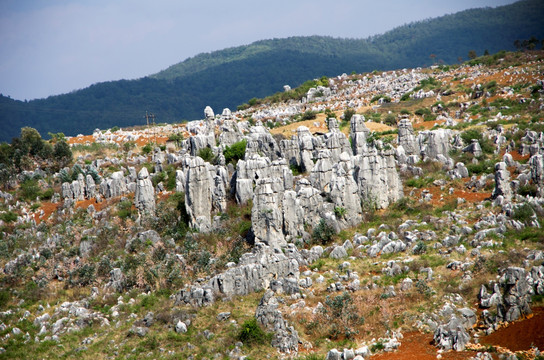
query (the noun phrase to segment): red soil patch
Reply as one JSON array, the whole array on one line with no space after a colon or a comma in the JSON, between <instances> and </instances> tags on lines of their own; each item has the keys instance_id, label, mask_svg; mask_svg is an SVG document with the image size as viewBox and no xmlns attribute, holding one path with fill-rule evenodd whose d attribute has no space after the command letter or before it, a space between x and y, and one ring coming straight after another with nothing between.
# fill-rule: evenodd
<instances>
[{"instance_id":1,"label":"red soil patch","mask_svg":"<svg viewBox=\"0 0 544 360\"><path fill-rule=\"evenodd\" d=\"M490 198L491 197L491 193L485 193L469 192L461 190L455 190L452 196L455 198L462 198L466 200L468 202L480 202Z\"/></svg>"},{"instance_id":2,"label":"red soil patch","mask_svg":"<svg viewBox=\"0 0 544 360\"><path fill-rule=\"evenodd\" d=\"M35 222L38 224L42 221L45 221L52 215L50 214L54 213L61 204L61 203L42 202L40 207L37 212L40 212L40 210L43 210L44 214L40 216L38 213L33 214Z\"/></svg>"},{"instance_id":3,"label":"red soil patch","mask_svg":"<svg viewBox=\"0 0 544 360\"><path fill-rule=\"evenodd\" d=\"M83 136L71 137L67 138L68 145L69 144L79 144L94 143L94 137L91 135L85 135Z\"/></svg>"},{"instance_id":4,"label":"red soil patch","mask_svg":"<svg viewBox=\"0 0 544 360\"><path fill-rule=\"evenodd\" d=\"M517 351L530 350L531 346L535 346L542 350L544 349L544 308L534 308L532 317L512 323L508 326L500 329L490 335L480 338L480 344L500 346L508 349L512 351Z\"/></svg>"},{"instance_id":5,"label":"red soil patch","mask_svg":"<svg viewBox=\"0 0 544 360\"><path fill-rule=\"evenodd\" d=\"M510 324L509 326L502 328L488 336L480 337L480 343L484 346L489 345L507 349L513 352L524 351L529 351L533 345L540 349L544 349L544 308L533 308L533 316ZM397 351L390 353L385 353L374 355L369 359L376 360L435 360L439 350L432 343L433 335L416 332L404 333L404 339L401 340L401 345ZM470 358L476 355L476 351L464 351L460 352L452 351L442 352L442 359L447 360L458 360ZM497 358L496 354L493 354L495 359Z\"/></svg>"},{"instance_id":6,"label":"red soil patch","mask_svg":"<svg viewBox=\"0 0 544 360\"><path fill-rule=\"evenodd\" d=\"M95 198L90 199L76 202L75 208L79 208L86 209L91 205L93 205L96 211L100 211L104 209L107 205L107 201L103 201L99 203L97 203Z\"/></svg>"},{"instance_id":7,"label":"red soil patch","mask_svg":"<svg viewBox=\"0 0 544 360\"><path fill-rule=\"evenodd\" d=\"M438 348L433 345L432 346L433 334L430 333L426 334L418 332L412 332L404 334L404 339L401 339L401 344L398 350L394 352L377 354L369 358L373 360L436 360L438 352ZM464 351L460 352L452 351L442 352L442 360L458 360L467 359L476 354L470 351Z\"/></svg>"},{"instance_id":8,"label":"red soil patch","mask_svg":"<svg viewBox=\"0 0 544 360\"><path fill-rule=\"evenodd\" d=\"M512 156L513 160L518 161L526 160L530 158L530 156L529 154L525 155L521 155L518 151L511 151L510 154ZM503 152L505 151L501 152L501 157L504 156L505 152Z\"/></svg>"},{"instance_id":9,"label":"red soil patch","mask_svg":"<svg viewBox=\"0 0 544 360\"><path fill-rule=\"evenodd\" d=\"M445 120L435 120L431 121L423 121L414 123L413 126L415 128L422 128L426 130L432 129L434 126L438 124L438 125L446 123L445 122Z\"/></svg>"}]
</instances>

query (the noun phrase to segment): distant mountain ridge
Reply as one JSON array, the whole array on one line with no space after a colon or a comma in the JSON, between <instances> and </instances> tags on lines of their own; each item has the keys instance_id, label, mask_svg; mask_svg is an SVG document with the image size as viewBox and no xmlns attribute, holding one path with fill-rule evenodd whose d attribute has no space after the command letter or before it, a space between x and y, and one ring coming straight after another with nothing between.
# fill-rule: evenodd
<instances>
[{"instance_id":1,"label":"distant mountain ridge","mask_svg":"<svg viewBox=\"0 0 544 360\"><path fill-rule=\"evenodd\" d=\"M534 37L544 39L544 0L524 0L506 6L468 10L401 26L383 34L364 39L341 39L323 36L295 37L257 41L251 44L197 55L150 76L135 80L123 80L99 83L72 93L24 102L0 95L0 141L8 141L19 134L21 126L32 126L42 134L63 132L67 135L90 133L96 128L106 129L115 126L127 126L145 123L145 111L154 113L158 122L175 122L202 118L204 106L209 105L218 113L227 106L231 109L253 97L263 97L281 90L284 83L295 87L306 80L324 75L333 76L346 72L364 72L430 65L434 62L456 63L460 57L466 59L469 50L475 50L479 56L485 51L514 50L514 41Z\"/></svg>"}]
</instances>

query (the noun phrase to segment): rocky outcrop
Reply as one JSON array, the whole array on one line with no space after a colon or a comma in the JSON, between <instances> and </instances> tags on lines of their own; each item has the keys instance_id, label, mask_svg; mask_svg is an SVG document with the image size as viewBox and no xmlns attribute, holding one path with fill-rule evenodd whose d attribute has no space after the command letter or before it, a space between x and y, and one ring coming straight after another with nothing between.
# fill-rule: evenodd
<instances>
[{"instance_id":1,"label":"rocky outcrop","mask_svg":"<svg viewBox=\"0 0 544 360\"><path fill-rule=\"evenodd\" d=\"M263 296L256 310L255 316L259 324L275 334L271 345L280 351L286 353L294 352L298 351L298 347L299 339L297 331L284 319L279 309L279 302L272 291L268 290Z\"/></svg>"},{"instance_id":2,"label":"rocky outcrop","mask_svg":"<svg viewBox=\"0 0 544 360\"><path fill-rule=\"evenodd\" d=\"M214 187L214 183L212 178L205 162L199 157L186 158L186 165L187 170L186 174L185 195L185 199L186 211L190 218L190 226L202 232L206 232L211 230L212 191Z\"/></svg>"},{"instance_id":3,"label":"rocky outcrop","mask_svg":"<svg viewBox=\"0 0 544 360\"><path fill-rule=\"evenodd\" d=\"M112 174L110 178L107 179L100 184L100 192L102 196L106 198L110 198L120 196L126 194L128 191L127 185L122 171L119 171Z\"/></svg>"},{"instance_id":4,"label":"rocky outcrop","mask_svg":"<svg viewBox=\"0 0 544 360\"><path fill-rule=\"evenodd\" d=\"M220 127L219 139L219 143L223 146L230 146L235 143L243 139L243 135L238 126L236 121L232 120L224 120Z\"/></svg>"},{"instance_id":5,"label":"rocky outcrop","mask_svg":"<svg viewBox=\"0 0 544 360\"><path fill-rule=\"evenodd\" d=\"M385 208L390 204L398 200L403 197L402 183L396 169L395 158L392 150L379 151L373 150L357 156L353 157L354 167L354 176L358 186L360 196L363 202L380 209Z\"/></svg>"},{"instance_id":6,"label":"rocky outcrop","mask_svg":"<svg viewBox=\"0 0 544 360\"><path fill-rule=\"evenodd\" d=\"M250 293L270 288L289 294L298 293L299 267L317 259L323 251L320 247L316 247L309 251L299 252L294 245L288 244L283 250L279 248L273 248L262 243L256 243L252 252L243 254L238 265L230 268L224 272L213 277L205 283L188 286L180 291L175 297L176 304L191 304L195 306L209 305L214 302L217 297L230 297L238 295L246 295Z\"/></svg>"},{"instance_id":7,"label":"rocky outcrop","mask_svg":"<svg viewBox=\"0 0 544 360\"><path fill-rule=\"evenodd\" d=\"M283 231L283 213L281 209L281 201L283 197L283 193L284 189L282 180L278 178L275 177L271 178L258 179L255 189L251 214L253 232L255 236L255 240L263 242L271 247L276 248L285 245L285 241Z\"/></svg>"},{"instance_id":8,"label":"rocky outcrop","mask_svg":"<svg viewBox=\"0 0 544 360\"><path fill-rule=\"evenodd\" d=\"M363 115L354 114L350 121L350 137L352 140L352 147L354 155L360 155L366 152L368 149L367 139L370 133L369 129L365 126L365 119Z\"/></svg>"},{"instance_id":9,"label":"rocky outcrop","mask_svg":"<svg viewBox=\"0 0 544 360\"><path fill-rule=\"evenodd\" d=\"M446 325L441 325L435 330L433 338L435 345L444 350L450 350L463 351L470 339L470 336L467 332L462 320L452 315L450 320Z\"/></svg>"},{"instance_id":10,"label":"rocky outcrop","mask_svg":"<svg viewBox=\"0 0 544 360\"><path fill-rule=\"evenodd\" d=\"M347 153L342 153L339 158L339 161L335 163L332 169L332 174L330 182L330 192L329 194L331 201L334 205L335 214L337 215L338 220L344 223L348 226L354 226L360 223L362 219L362 212L361 203L359 195L359 190L354 178L354 172L353 165Z\"/></svg>"},{"instance_id":11,"label":"rocky outcrop","mask_svg":"<svg viewBox=\"0 0 544 360\"><path fill-rule=\"evenodd\" d=\"M504 269L498 283L493 282L489 285L493 290L489 293L486 286L482 285L479 294L480 307L485 309L482 313L482 321L484 326L488 328L488 333L497 329L499 323L504 321L509 322L517 320L532 313L530 306L531 297L536 294L544 294L544 266L540 265L532 268L530 272L518 267L511 267ZM487 309L496 309L489 312Z\"/></svg>"},{"instance_id":12,"label":"rocky outcrop","mask_svg":"<svg viewBox=\"0 0 544 360\"><path fill-rule=\"evenodd\" d=\"M143 167L138 174L138 179L136 188L134 201L136 209L137 209L140 215L153 215L155 211L155 195L153 187L147 168Z\"/></svg>"},{"instance_id":13,"label":"rocky outcrop","mask_svg":"<svg viewBox=\"0 0 544 360\"><path fill-rule=\"evenodd\" d=\"M533 182L537 185L539 197L544 197L544 155L540 154L536 154L531 157L529 161L531 172L531 178Z\"/></svg>"},{"instance_id":14,"label":"rocky outcrop","mask_svg":"<svg viewBox=\"0 0 544 360\"><path fill-rule=\"evenodd\" d=\"M398 136L397 140L398 146L403 148L404 152L407 156L412 155L420 155L420 150L419 145L413 129L411 121L408 119L401 119L398 124Z\"/></svg>"},{"instance_id":15,"label":"rocky outcrop","mask_svg":"<svg viewBox=\"0 0 544 360\"><path fill-rule=\"evenodd\" d=\"M279 158L280 153L278 144L267 129L263 126L258 124L258 125L251 127L249 132L247 135L246 157L257 154L267 157L271 160L275 160Z\"/></svg>"},{"instance_id":16,"label":"rocky outcrop","mask_svg":"<svg viewBox=\"0 0 544 360\"><path fill-rule=\"evenodd\" d=\"M495 165L495 187L492 196L495 199L501 195L506 202L510 202L512 198L512 190L511 186L510 173L507 169L506 162L500 162Z\"/></svg>"},{"instance_id":17,"label":"rocky outcrop","mask_svg":"<svg viewBox=\"0 0 544 360\"><path fill-rule=\"evenodd\" d=\"M423 131L419 133L417 138L419 146L423 160L439 160L441 159L440 155L448 159L448 154L451 149L451 145L450 143L453 136L452 130L446 129L438 129L436 130Z\"/></svg>"}]
</instances>

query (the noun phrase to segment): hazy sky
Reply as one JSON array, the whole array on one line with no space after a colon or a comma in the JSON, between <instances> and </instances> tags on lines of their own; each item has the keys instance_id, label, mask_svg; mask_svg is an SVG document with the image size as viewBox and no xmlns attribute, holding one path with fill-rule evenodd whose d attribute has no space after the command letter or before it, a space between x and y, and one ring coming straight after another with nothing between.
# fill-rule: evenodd
<instances>
[{"instance_id":1,"label":"hazy sky","mask_svg":"<svg viewBox=\"0 0 544 360\"><path fill-rule=\"evenodd\" d=\"M19 100L41 98L83 88L98 82L122 79L133 79L153 74L196 54L250 43L258 40L301 35L326 35L336 37L363 38L384 32L402 24L452 13L470 8L505 5L515 0L319 0L272 0L268 1L244 0L53 0L0 0L0 93Z\"/></svg>"}]
</instances>

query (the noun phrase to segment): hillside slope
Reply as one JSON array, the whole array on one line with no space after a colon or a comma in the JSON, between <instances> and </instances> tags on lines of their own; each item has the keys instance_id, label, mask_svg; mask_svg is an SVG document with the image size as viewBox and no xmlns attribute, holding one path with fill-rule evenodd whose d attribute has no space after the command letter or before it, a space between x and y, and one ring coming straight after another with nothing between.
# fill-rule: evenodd
<instances>
[{"instance_id":1,"label":"hillside slope","mask_svg":"<svg viewBox=\"0 0 544 360\"><path fill-rule=\"evenodd\" d=\"M124 80L100 83L72 93L27 102L17 101L0 95L0 141L8 141L19 134L19 129L24 126L35 127L43 136L49 132L61 131L68 135L91 132L96 128L143 124L146 110L155 114L158 122L176 122L201 118L204 106L209 105L216 109L233 108L254 96L261 97L281 90L284 84L295 86L309 78L346 73L430 65L434 62L456 63L459 57L466 58L469 49L481 54L486 50L493 52L503 49L513 49L514 41L535 37L539 39L544 38L544 28L540 25L544 14L544 2L537 0L525 0L504 7L468 10L454 14L402 26L384 34L361 40L313 36L259 41L249 45L198 55L151 76L136 80Z\"/></svg>"}]
</instances>

